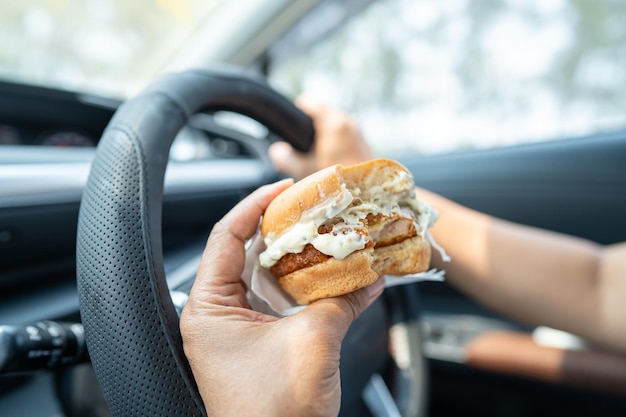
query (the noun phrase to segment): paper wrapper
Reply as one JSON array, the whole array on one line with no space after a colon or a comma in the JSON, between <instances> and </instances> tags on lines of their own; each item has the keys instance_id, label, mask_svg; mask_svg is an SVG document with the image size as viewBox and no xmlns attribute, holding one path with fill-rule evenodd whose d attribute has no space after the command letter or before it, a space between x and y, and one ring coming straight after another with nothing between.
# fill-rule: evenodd
<instances>
[{"instance_id":1,"label":"paper wrapper","mask_svg":"<svg viewBox=\"0 0 626 417\"><path fill-rule=\"evenodd\" d=\"M277 316L287 316L295 313L306 307L296 303L290 295L286 293L267 269L260 267L258 260L259 254L263 251L264 247L261 237L257 234L246 246L246 265L242 277L248 288L248 300L253 310ZM386 287L409 284L421 281L443 281L445 271L433 269L426 272L398 277L394 276L385 276Z\"/></svg>"}]
</instances>

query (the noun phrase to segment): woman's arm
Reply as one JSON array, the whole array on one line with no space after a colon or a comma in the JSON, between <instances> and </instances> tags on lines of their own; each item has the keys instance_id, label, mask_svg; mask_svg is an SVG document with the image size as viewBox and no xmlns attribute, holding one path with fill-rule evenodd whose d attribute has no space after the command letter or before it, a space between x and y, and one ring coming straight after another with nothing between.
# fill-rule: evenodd
<instances>
[{"instance_id":1,"label":"woman's arm","mask_svg":"<svg viewBox=\"0 0 626 417\"><path fill-rule=\"evenodd\" d=\"M432 258L436 266L446 270L449 282L482 303L500 312L532 325L545 325L571 332L604 346L626 352L626 243L605 247L583 239L500 220L462 206L426 190L418 190L418 197L432 204L440 213L440 217L432 231L437 241L453 259L451 263L442 263L437 254Z\"/></svg>"}]
</instances>

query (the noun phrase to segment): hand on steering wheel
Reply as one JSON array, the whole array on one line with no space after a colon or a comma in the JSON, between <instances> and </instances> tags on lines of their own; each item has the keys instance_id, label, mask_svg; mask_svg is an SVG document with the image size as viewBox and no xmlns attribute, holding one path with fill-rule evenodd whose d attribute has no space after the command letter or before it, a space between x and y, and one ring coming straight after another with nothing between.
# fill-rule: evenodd
<instances>
[{"instance_id":1,"label":"hand on steering wheel","mask_svg":"<svg viewBox=\"0 0 626 417\"><path fill-rule=\"evenodd\" d=\"M312 119L316 133L314 147L310 152L306 153L299 152L286 142L279 142L272 144L269 150L270 158L278 170L290 176L297 178L302 178L316 171L331 165L337 164L350 165L372 159L373 154L362 134L358 124L354 117L305 96L300 96L296 101L296 105Z\"/></svg>"},{"instance_id":2,"label":"hand on steering wheel","mask_svg":"<svg viewBox=\"0 0 626 417\"><path fill-rule=\"evenodd\" d=\"M251 310L246 299L246 289L241 277L245 262L244 244L256 231L260 217L271 200L291 184L291 180L285 180L257 190L232 209L214 228L208 240L196 280L180 321L184 349L208 413L215 416L268 415L276 416L283 415L331 416L339 412L341 397L339 366L339 358L341 343L350 325L383 291L385 282L381 279L371 286L345 296L317 301L295 315L280 319Z\"/></svg>"}]
</instances>

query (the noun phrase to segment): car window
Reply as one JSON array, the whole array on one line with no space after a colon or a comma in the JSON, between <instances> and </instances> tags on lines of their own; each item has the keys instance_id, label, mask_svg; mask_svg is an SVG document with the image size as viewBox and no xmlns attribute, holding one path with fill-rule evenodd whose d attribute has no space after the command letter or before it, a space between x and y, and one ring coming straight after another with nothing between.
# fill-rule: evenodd
<instances>
[{"instance_id":1,"label":"car window","mask_svg":"<svg viewBox=\"0 0 626 417\"><path fill-rule=\"evenodd\" d=\"M136 93L155 77L200 25L213 18L217 20L232 7L242 6L233 0L161 0L157 1L143 0L136 1L114 0L110 1L88 0L26 0L22 1L5 1L0 3L0 79L104 95L111 97L124 98Z\"/></svg>"},{"instance_id":2,"label":"car window","mask_svg":"<svg viewBox=\"0 0 626 417\"><path fill-rule=\"evenodd\" d=\"M428 154L579 136L624 128L626 124L626 28L626 2L607 0L492 0L486 1L388 0L373 2L323 39L310 46L277 49L269 52L269 79L274 86L289 96L305 93L358 115L368 140L379 154L390 154L407 151ZM310 18L309 27L321 27L333 19L332 8Z\"/></svg>"}]
</instances>

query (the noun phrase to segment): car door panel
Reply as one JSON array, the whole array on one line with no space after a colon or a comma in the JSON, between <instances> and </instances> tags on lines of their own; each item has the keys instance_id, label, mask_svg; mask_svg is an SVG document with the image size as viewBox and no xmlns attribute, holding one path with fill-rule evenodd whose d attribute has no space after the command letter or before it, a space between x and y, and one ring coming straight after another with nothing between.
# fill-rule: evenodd
<instances>
[{"instance_id":1,"label":"car door panel","mask_svg":"<svg viewBox=\"0 0 626 417\"><path fill-rule=\"evenodd\" d=\"M626 220L622 217L626 209L626 131L618 133L480 151L476 151L408 160L402 160L414 174L418 185L439 193L472 208L509 220L583 237L605 244L626 240Z\"/></svg>"}]
</instances>

